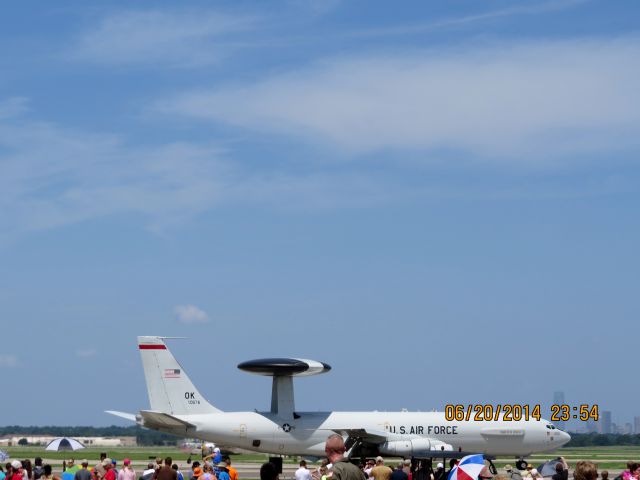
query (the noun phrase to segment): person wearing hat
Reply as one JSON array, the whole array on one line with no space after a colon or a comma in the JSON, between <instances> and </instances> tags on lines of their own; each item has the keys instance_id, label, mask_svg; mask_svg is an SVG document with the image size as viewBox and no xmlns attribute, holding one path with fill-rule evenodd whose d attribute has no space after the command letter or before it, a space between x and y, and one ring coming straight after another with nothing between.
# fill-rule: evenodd
<instances>
[{"instance_id":1,"label":"person wearing hat","mask_svg":"<svg viewBox=\"0 0 640 480\"><path fill-rule=\"evenodd\" d=\"M21 462L17 460L13 460L11 463L12 470L13 470L11 479L9 480L22 480L23 478L22 464Z\"/></svg>"},{"instance_id":2,"label":"person wearing hat","mask_svg":"<svg viewBox=\"0 0 640 480\"><path fill-rule=\"evenodd\" d=\"M513 468L510 464L506 464L508 465L505 465L505 469L507 477L511 480L523 480L522 476L518 470Z\"/></svg>"},{"instance_id":3,"label":"person wearing hat","mask_svg":"<svg viewBox=\"0 0 640 480\"><path fill-rule=\"evenodd\" d=\"M123 468L119 471L118 476L118 480L135 480L137 479L135 470L131 466L131 461L128 457L123 460Z\"/></svg>"},{"instance_id":4,"label":"person wearing hat","mask_svg":"<svg viewBox=\"0 0 640 480\"><path fill-rule=\"evenodd\" d=\"M112 459L108 458L105 458L102 463L104 470L105 468L104 480L116 480L116 476L115 471L113 464Z\"/></svg>"},{"instance_id":5,"label":"person wearing hat","mask_svg":"<svg viewBox=\"0 0 640 480\"><path fill-rule=\"evenodd\" d=\"M527 464L526 469L523 474L523 478L530 478L532 477L532 473L533 465L531 464Z\"/></svg>"}]
</instances>

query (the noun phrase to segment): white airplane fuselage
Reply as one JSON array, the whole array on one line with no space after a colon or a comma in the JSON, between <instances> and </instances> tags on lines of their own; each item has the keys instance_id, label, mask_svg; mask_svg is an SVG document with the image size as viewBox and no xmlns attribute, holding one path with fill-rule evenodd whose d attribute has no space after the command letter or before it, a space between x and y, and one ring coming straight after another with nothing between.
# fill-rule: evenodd
<instances>
[{"instance_id":1,"label":"white airplane fuselage","mask_svg":"<svg viewBox=\"0 0 640 480\"><path fill-rule=\"evenodd\" d=\"M318 374L330 370L329 365L311 360L285 358L253 360L239 365L242 370L273 377L271 410L267 412L223 412L204 398L166 346L163 337L137 337L150 401L150 410L141 410L139 415L110 411L109 413L137 422L141 426L185 437L196 438L230 448L237 448L266 453L323 457L326 438L336 432L345 438L351 455L379 455L409 457L449 457L467 453L521 457L558 448L570 440L570 436L545 420L504 421L502 416L499 421L447 421L443 412L300 412L294 406L293 377Z\"/></svg>"},{"instance_id":2,"label":"white airplane fuselage","mask_svg":"<svg viewBox=\"0 0 640 480\"><path fill-rule=\"evenodd\" d=\"M323 456L326 438L332 433L345 429L364 429L372 431L385 432L389 442L400 442L413 439L436 439L449 445L456 451L483 453L494 456L500 455L521 457L558 448L568 441L569 435L559 430L548 430L546 420L481 422L465 421L446 421L443 412L299 412L299 418L287 420L267 412L223 412L209 414L176 416L197 427L190 435L226 446L276 454ZM397 450L403 443L388 446Z\"/></svg>"}]
</instances>

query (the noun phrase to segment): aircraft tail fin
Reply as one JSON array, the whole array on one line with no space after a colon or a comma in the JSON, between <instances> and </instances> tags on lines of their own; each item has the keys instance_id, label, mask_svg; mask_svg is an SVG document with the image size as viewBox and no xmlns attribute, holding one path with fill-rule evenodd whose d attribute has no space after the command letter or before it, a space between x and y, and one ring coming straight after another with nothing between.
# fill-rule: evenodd
<instances>
[{"instance_id":1,"label":"aircraft tail fin","mask_svg":"<svg viewBox=\"0 0 640 480\"><path fill-rule=\"evenodd\" d=\"M167 347L163 337L151 336L139 336L138 341L147 387L151 410L176 415L199 414L221 412L204 399Z\"/></svg>"}]
</instances>

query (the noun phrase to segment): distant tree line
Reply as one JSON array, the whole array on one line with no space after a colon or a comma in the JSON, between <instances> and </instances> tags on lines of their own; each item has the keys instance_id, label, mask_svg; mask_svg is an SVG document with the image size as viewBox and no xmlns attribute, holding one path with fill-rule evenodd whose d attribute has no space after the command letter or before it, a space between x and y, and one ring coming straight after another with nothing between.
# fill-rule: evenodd
<instances>
[{"instance_id":1,"label":"distant tree line","mask_svg":"<svg viewBox=\"0 0 640 480\"><path fill-rule=\"evenodd\" d=\"M571 433L571 441L564 446L569 447L603 446L615 446L636 445L640 445L640 434L605 434L591 433L585 434Z\"/></svg>"},{"instance_id":2,"label":"distant tree line","mask_svg":"<svg viewBox=\"0 0 640 480\"><path fill-rule=\"evenodd\" d=\"M139 446L171 446L175 445L178 437L168 434L142 428L138 426L130 426L124 427L112 425L107 427L75 426L8 426L0 427L0 436L11 434L30 436L28 435L44 435L78 437L110 437L135 436Z\"/></svg>"}]
</instances>

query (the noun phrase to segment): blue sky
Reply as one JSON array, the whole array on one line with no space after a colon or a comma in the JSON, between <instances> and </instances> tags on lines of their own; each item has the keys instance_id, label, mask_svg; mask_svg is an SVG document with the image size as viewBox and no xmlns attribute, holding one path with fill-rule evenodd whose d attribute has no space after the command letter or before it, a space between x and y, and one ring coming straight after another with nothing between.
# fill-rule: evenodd
<instances>
[{"instance_id":1,"label":"blue sky","mask_svg":"<svg viewBox=\"0 0 640 480\"><path fill-rule=\"evenodd\" d=\"M139 335L182 335L190 340L171 343L175 353L205 396L224 410L267 408L270 391L269 381L236 370L238 362L263 356L299 356L327 362L335 368L330 374L297 382L298 409L440 409L448 402L549 402L555 389L563 389L570 404L597 402L614 412L614 421L627 421L640 410L629 391L637 348L639 303L640 57L639 8L636 2L594 0L405 2L306 0L269 2L115 2L15 3L5 5L0 21L0 307L3 336L0 369L5 385L22 395L4 395L1 424L112 424L104 409L135 411L148 405L135 337Z\"/></svg>"}]
</instances>

